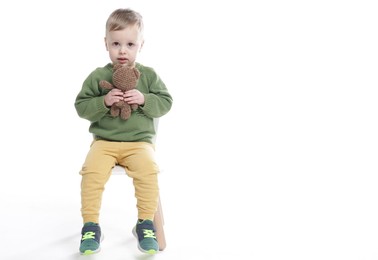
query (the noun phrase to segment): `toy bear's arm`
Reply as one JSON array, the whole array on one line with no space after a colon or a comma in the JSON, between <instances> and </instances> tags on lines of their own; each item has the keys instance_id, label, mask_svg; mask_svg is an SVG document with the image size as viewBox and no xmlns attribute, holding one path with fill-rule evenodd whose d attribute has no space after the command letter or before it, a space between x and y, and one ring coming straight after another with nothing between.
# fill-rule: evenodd
<instances>
[{"instance_id":1,"label":"toy bear's arm","mask_svg":"<svg viewBox=\"0 0 378 260\"><path fill-rule=\"evenodd\" d=\"M109 81L101 80L99 83L100 86L105 89L109 89L110 90L114 88L114 87L111 83L107 82Z\"/></svg>"}]
</instances>

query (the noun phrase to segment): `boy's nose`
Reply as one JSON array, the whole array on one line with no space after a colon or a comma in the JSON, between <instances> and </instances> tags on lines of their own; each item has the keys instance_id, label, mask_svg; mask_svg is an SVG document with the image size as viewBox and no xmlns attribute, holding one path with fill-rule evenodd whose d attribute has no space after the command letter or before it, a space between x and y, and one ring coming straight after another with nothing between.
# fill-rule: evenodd
<instances>
[{"instance_id":1,"label":"boy's nose","mask_svg":"<svg viewBox=\"0 0 378 260\"><path fill-rule=\"evenodd\" d=\"M120 53L126 53L126 47L121 47L120 49Z\"/></svg>"}]
</instances>

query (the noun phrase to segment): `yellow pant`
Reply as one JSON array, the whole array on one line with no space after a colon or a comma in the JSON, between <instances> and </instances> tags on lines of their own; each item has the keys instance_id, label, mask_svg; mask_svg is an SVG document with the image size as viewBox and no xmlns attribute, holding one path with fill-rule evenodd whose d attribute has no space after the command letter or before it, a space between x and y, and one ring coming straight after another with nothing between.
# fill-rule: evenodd
<instances>
[{"instance_id":1,"label":"yellow pant","mask_svg":"<svg viewBox=\"0 0 378 260\"><path fill-rule=\"evenodd\" d=\"M154 158L154 146L146 142L115 142L100 140L95 140L91 145L80 174L82 175L81 192L81 198L82 206L81 210L84 223L89 222L99 223L99 216L104 188L111 174L111 169L116 163L124 167L129 177L133 178L133 182L135 190L135 196L137 200L138 219L148 219L153 220L154 215L157 208L159 193L157 174L159 170Z\"/></svg>"}]
</instances>

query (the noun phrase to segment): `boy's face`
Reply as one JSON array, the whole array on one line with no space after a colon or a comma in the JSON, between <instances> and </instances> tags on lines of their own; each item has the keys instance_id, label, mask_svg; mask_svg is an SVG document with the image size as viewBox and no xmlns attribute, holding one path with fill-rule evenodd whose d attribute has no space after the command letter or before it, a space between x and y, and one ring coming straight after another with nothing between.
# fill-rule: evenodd
<instances>
[{"instance_id":1,"label":"boy's face","mask_svg":"<svg viewBox=\"0 0 378 260\"><path fill-rule=\"evenodd\" d=\"M108 32L105 38L105 42L106 48L109 53L109 56L113 64L113 65L118 64L130 65L133 66L136 60L137 56L143 45L143 38L136 25L132 25L125 28L125 29L117 31L112 31Z\"/></svg>"}]
</instances>

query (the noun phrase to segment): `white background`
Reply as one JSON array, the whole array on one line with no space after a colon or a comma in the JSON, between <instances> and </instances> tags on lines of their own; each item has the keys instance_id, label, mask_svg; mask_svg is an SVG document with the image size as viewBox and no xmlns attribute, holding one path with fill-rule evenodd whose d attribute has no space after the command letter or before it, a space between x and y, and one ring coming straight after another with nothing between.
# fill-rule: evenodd
<instances>
[{"instance_id":1,"label":"white background","mask_svg":"<svg viewBox=\"0 0 378 260\"><path fill-rule=\"evenodd\" d=\"M378 11L375 1L293 1L166 1L2 1L0 5L1 126L0 237L1 258L13 260L28 259L82 259L77 253L81 226L80 208L79 171L89 147L91 136L88 132L89 123L78 117L74 108L74 101L84 79L92 70L110 62L103 41L106 19L113 10L122 7L132 7L144 16L146 41L139 62L156 69L175 99L170 113L161 118L157 143L157 154L163 171L160 177L161 193L166 224L167 250L156 259L378 259L378 191L377 187L378 125L377 119ZM106 235L101 253L86 259L143 259L138 252L130 231L136 219L135 203L129 178L115 175L109 182L105 191L101 224Z\"/></svg>"}]
</instances>

